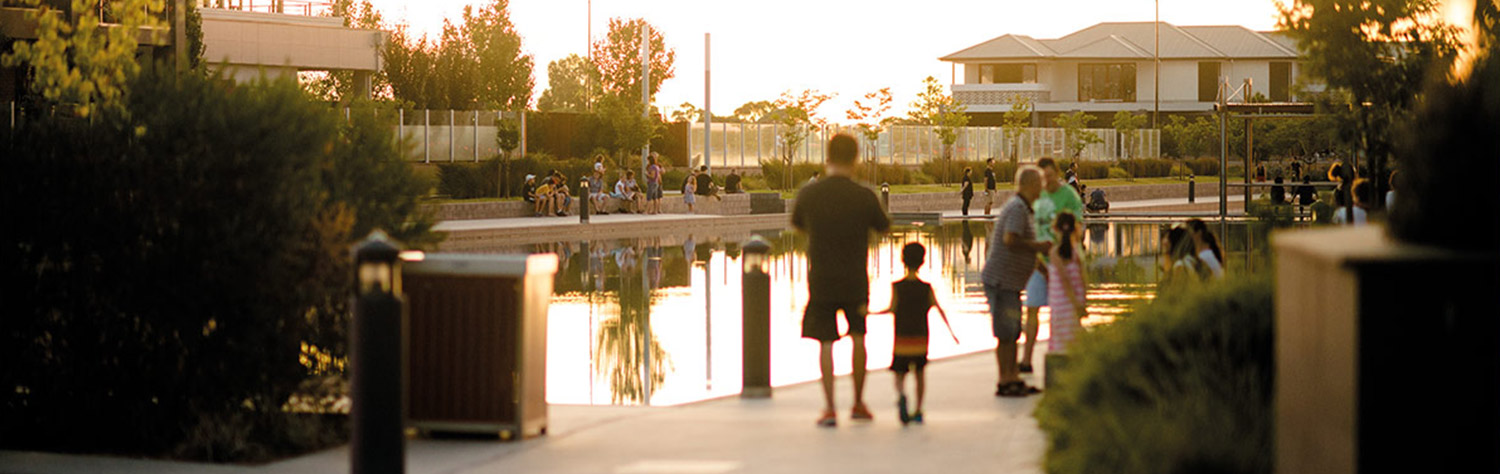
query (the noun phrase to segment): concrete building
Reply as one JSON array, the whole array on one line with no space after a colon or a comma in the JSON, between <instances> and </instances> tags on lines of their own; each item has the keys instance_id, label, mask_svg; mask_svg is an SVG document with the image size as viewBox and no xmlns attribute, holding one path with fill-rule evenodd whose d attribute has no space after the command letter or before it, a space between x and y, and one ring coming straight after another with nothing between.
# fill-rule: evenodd
<instances>
[{"instance_id":1,"label":"concrete building","mask_svg":"<svg viewBox=\"0 0 1500 474\"><path fill-rule=\"evenodd\" d=\"M1156 105L1155 26L1152 22L1100 23L1057 39L1035 39L1025 35L1007 34L939 58L954 65L955 75L951 89L955 98L966 105L975 125L997 125L1016 97L1029 98L1035 106L1032 123L1045 126L1055 115L1082 110L1106 119L1117 111L1151 112ZM1250 79L1253 92L1277 102L1295 101L1293 86L1300 75L1295 41L1281 33L1253 31L1240 26L1178 26L1160 23L1160 110L1163 115L1210 113L1223 83L1233 92Z\"/></svg>"}]
</instances>

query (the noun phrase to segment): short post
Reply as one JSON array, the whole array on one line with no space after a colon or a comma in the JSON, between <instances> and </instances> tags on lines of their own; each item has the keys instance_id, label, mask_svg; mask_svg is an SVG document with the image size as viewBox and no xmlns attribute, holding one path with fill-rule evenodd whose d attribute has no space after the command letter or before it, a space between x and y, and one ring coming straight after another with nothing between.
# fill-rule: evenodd
<instances>
[{"instance_id":1,"label":"short post","mask_svg":"<svg viewBox=\"0 0 1500 474\"><path fill-rule=\"evenodd\" d=\"M589 181L587 177L581 178L578 186L579 206L579 213L580 223L589 223L590 219L590 206L591 190Z\"/></svg>"},{"instance_id":2,"label":"short post","mask_svg":"<svg viewBox=\"0 0 1500 474\"><path fill-rule=\"evenodd\" d=\"M890 213L889 196L890 186L888 182L883 182L881 185L881 200L882 206L885 212Z\"/></svg>"},{"instance_id":3,"label":"short post","mask_svg":"<svg viewBox=\"0 0 1500 474\"><path fill-rule=\"evenodd\" d=\"M742 344L743 348L742 369L742 398L769 398L772 393L770 381L770 278L766 269L767 257L771 249L770 242L756 234L742 246L742 266L744 274L742 281Z\"/></svg>"},{"instance_id":4,"label":"short post","mask_svg":"<svg viewBox=\"0 0 1500 474\"><path fill-rule=\"evenodd\" d=\"M1189 176L1188 187L1188 203L1195 203L1195 177L1191 172Z\"/></svg>"},{"instance_id":5,"label":"short post","mask_svg":"<svg viewBox=\"0 0 1500 474\"><path fill-rule=\"evenodd\" d=\"M354 255L357 283L350 340L351 390L351 472L358 474L400 474L404 472L404 418L403 389L406 346L403 333L404 311L401 295L399 248L382 232L377 230L354 248Z\"/></svg>"}]
</instances>

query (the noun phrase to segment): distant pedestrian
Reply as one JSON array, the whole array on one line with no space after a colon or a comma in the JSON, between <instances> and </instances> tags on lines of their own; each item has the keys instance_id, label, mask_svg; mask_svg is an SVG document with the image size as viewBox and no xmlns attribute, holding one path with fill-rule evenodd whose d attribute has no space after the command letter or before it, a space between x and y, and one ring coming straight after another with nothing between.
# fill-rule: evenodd
<instances>
[{"instance_id":1,"label":"distant pedestrian","mask_svg":"<svg viewBox=\"0 0 1500 474\"><path fill-rule=\"evenodd\" d=\"M994 170L995 158L990 158L986 160L986 166L984 174L985 179L984 198L984 214L987 216L991 214L992 208L996 197L997 181L996 175Z\"/></svg>"},{"instance_id":2,"label":"distant pedestrian","mask_svg":"<svg viewBox=\"0 0 1500 474\"><path fill-rule=\"evenodd\" d=\"M618 181L614 189L612 196L617 199L624 201L621 206L620 212L629 213L638 213L643 211L644 203L644 196L640 193L636 183L634 170L626 170Z\"/></svg>"},{"instance_id":3,"label":"distant pedestrian","mask_svg":"<svg viewBox=\"0 0 1500 474\"><path fill-rule=\"evenodd\" d=\"M527 174L524 179L521 194L524 202L535 204L537 200L537 197L535 193L537 186L535 175L531 174Z\"/></svg>"},{"instance_id":4,"label":"distant pedestrian","mask_svg":"<svg viewBox=\"0 0 1500 474\"><path fill-rule=\"evenodd\" d=\"M1302 183L1296 190L1297 203L1301 206L1311 206L1317 199L1317 194L1316 190L1310 183L1310 176L1303 175L1302 178Z\"/></svg>"},{"instance_id":5,"label":"distant pedestrian","mask_svg":"<svg viewBox=\"0 0 1500 474\"><path fill-rule=\"evenodd\" d=\"M1225 261L1223 253L1218 240L1203 220L1196 218L1187 220L1187 226L1194 245L1195 255L1209 271L1209 276L1220 279L1224 278L1225 272L1223 265Z\"/></svg>"},{"instance_id":6,"label":"distant pedestrian","mask_svg":"<svg viewBox=\"0 0 1500 474\"><path fill-rule=\"evenodd\" d=\"M917 273L924 261L926 250L920 243L912 242L905 245L902 250L902 262L906 270L904 278L892 283L891 300L888 309L872 312L872 314L893 313L894 317L892 371L895 375L895 381L898 394L898 416L902 424L924 422L923 410L926 390L925 367L928 361L929 329L928 319L931 309L937 310L955 343L959 342L930 284L921 280ZM908 371L914 372L916 388L916 402L914 411L908 412L908 408L904 382Z\"/></svg>"},{"instance_id":7,"label":"distant pedestrian","mask_svg":"<svg viewBox=\"0 0 1500 474\"><path fill-rule=\"evenodd\" d=\"M1077 216L1069 212L1059 212L1054 222L1053 232L1059 238L1050 253L1048 272L1050 279L1048 288L1050 305L1049 334L1048 354L1064 354L1076 335L1083 332L1081 321L1087 314L1086 280L1080 246L1082 231Z\"/></svg>"},{"instance_id":8,"label":"distant pedestrian","mask_svg":"<svg viewBox=\"0 0 1500 474\"><path fill-rule=\"evenodd\" d=\"M821 176L821 171L815 171L811 176L807 182L805 182L805 185L809 185L814 183L818 181Z\"/></svg>"},{"instance_id":9,"label":"distant pedestrian","mask_svg":"<svg viewBox=\"0 0 1500 474\"><path fill-rule=\"evenodd\" d=\"M961 188L960 192L962 200L962 205L961 212L963 216L968 216L968 210L974 196L973 183L971 176L972 172L971 168L966 167L963 172L963 176L961 182Z\"/></svg>"},{"instance_id":10,"label":"distant pedestrian","mask_svg":"<svg viewBox=\"0 0 1500 474\"><path fill-rule=\"evenodd\" d=\"M663 169L659 162L659 155L653 151L649 156L649 163L646 168L646 212L652 214L659 214L661 211L661 201L663 194L662 183Z\"/></svg>"},{"instance_id":11,"label":"distant pedestrian","mask_svg":"<svg viewBox=\"0 0 1500 474\"><path fill-rule=\"evenodd\" d=\"M1270 189L1270 200L1273 205L1280 205L1286 203L1286 198L1283 177L1278 173L1274 178L1273 182L1274 184Z\"/></svg>"},{"instance_id":12,"label":"distant pedestrian","mask_svg":"<svg viewBox=\"0 0 1500 474\"><path fill-rule=\"evenodd\" d=\"M559 172L553 174L554 211L556 216L566 216L571 208L572 200L573 199L565 176Z\"/></svg>"},{"instance_id":13,"label":"distant pedestrian","mask_svg":"<svg viewBox=\"0 0 1500 474\"><path fill-rule=\"evenodd\" d=\"M1291 165L1291 169L1292 175L1291 180L1295 182L1301 180L1303 175L1303 167L1301 161L1297 159L1293 159Z\"/></svg>"},{"instance_id":14,"label":"distant pedestrian","mask_svg":"<svg viewBox=\"0 0 1500 474\"><path fill-rule=\"evenodd\" d=\"M833 345L840 338L836 318L837 313L843 313L852 342L852 361L854 394L851 418L855 420L869 420L873 418L863 399L863 388L866 374L865 319L869 297L868 249L871 232L886 232L892 223L874 193L852 179L857 173L858 141L846 134L837 134L828 142L826 162L828 176L805 186L798 192L791 218L793 227L807 234L808 300L802 323L802 337L819 340L820 345L819 362L825 407L817 422L819 426L831 427L837 425L834 400Z\"/></svg>"},{"instance_id":15,"label":"distant pedestrian","mask_svg":"<svg viewBox=\"0 0 1500 474\"><path fill-rule=\"evenodd\" d=\"M604 192L604 172L599 168L595 168L588 179L588 197L593 207L593 212L602 215L607 215L606 208L608 198L608 194Z\"/></svg>"},{"instance_id":16,"label":"distant pedestrian","mask_svg":"<svg viewBox=\"0 0 1500 474\"><path fill-rule=\"evenodd\" d=\"M1190 231L1186 225L1180 224L1171 227L1167 233L1166 246L1168 253L1165 257L1164 265L1165 269L1162 287L1171 288L1190 283L1200 282L1208 278L1211 272L1206 265L1196 254L1196 248Z\"/></svg>"},{"instance_id":17,"label":"distant pedestrian","mask_svg":"<svg viewBox=\"0 0 1500 474\"><path fill-rule=\"evenodd\" d=\"M533 192L535 199L534 213L536 218L551 214L555 209L554 205L555 195L552 177L550 174L541 178Z\"/></svg>"},{"instance_id":18,"label":"distant pedestrian","mask_svg":"<svg viewBox=\"0 0 1500 474\"><path fill-rule=\"evenodd\" d=\"M1392 170L1389 175L1388 180L1388 190L1385 195L1385 200L1384 205L1387 212L1392 211L1396 198L1396 192L1398 185L1398 173L1396 170Z\"/></svg>"},{"instance_id":19,"label":"distant pedestrian","mask_svg":"<svg viewBox=\"0 0 1500 474\"><path fill-rule=\"evenodd\" d=\"M1028 277L1037 266L1039 252L1048 252L1052 246L1052 241L1038 239L1032 203L1043 193L1042 170L1030 165L1019 168L1015 179L1017 191L1014 196L1001 207L989 240L989 252L981 272L981 280L992 319L992 331L998 342L996 353L999 377L995 395L1013 397L1040 393L1039 389L1027 385L1021 380L1017 360L1017 342L1022 332L1020 292L1027 287Z\"/></svg>"}]
</instances>

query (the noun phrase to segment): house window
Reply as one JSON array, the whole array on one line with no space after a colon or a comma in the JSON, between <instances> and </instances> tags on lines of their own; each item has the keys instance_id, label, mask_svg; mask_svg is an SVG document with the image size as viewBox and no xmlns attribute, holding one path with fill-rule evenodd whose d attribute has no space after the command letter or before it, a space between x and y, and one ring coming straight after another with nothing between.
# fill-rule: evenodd
<instances>
[{"instance_id":1,"label":"house window","mask_svg":"<svg viewBox=\"0 0 1500 474\"><path fill-rule=\"evenodd\" d=\"M980 67L980 84L1003 84L1036 83L1036 64L987 64Z\"/></svg>"},{"instance_id":2,"label":"house window","mask_svg":"<svg viewBox=\"0 0 1500 474\"><path fill-rule=\"evenodd\" d=\"M1269 97L1271 101L1278 102L1290 102L1291 71L1291 62L1271 62L1269 70L1270 74L1270 92Z\"/></svg>"},{"instance_id":3,"label":"house window","mask_svg":"<svg viewBox=\"0 0 1500 474\"><path fill-rule=\"evenodd\" d=\"M1217 62L1198 62L1198 102L1214 102L1218 100L1218 93L1221 65Z\"/></svg>"},{"instance_id":4,"label":"house window","mask_svg":"<svg viewBox=\"0 0 1500 474\"><path fill-rule=\"evenodd\" d=\"M1111 64L1079 64L1078 83L1078 101L1113 101L1134 102L1136 95L1136 68L1134 64L1128 63L1115 63Z\"/></svg>"}]
</instances>

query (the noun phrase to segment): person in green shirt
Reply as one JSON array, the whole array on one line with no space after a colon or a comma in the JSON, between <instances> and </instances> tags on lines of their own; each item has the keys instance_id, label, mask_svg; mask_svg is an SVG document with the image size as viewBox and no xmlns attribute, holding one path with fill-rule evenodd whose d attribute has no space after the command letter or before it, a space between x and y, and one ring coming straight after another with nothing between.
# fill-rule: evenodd
<instances>
[{"instance_id":1,"label":"person in green shirt","mask_svg":"<svg viewBox=\"0 0 1500 474\"><path fill-rule=\"evenodd\" d=\"M1039 197L1032 204L1037 231L1037 240L1057 243L1058 239L1051 230L1057 215L1064 211L1069 212L1076 216L1084 216L1083 203L1077 192L1070 186L1064 184L1056 161L1051 158L1041 158L1036 165L1042 170L1043 180L1043 189ZM1039 315L1041 306L1047 306L1048 280L1045 262L1045 256L1041 256L1027 284L1026 290L1024 330L1026 337L1020 361L1020 370L1023 374L1032 372L1032 359L1039 327Z\"/></svg>"}]
</instances>

